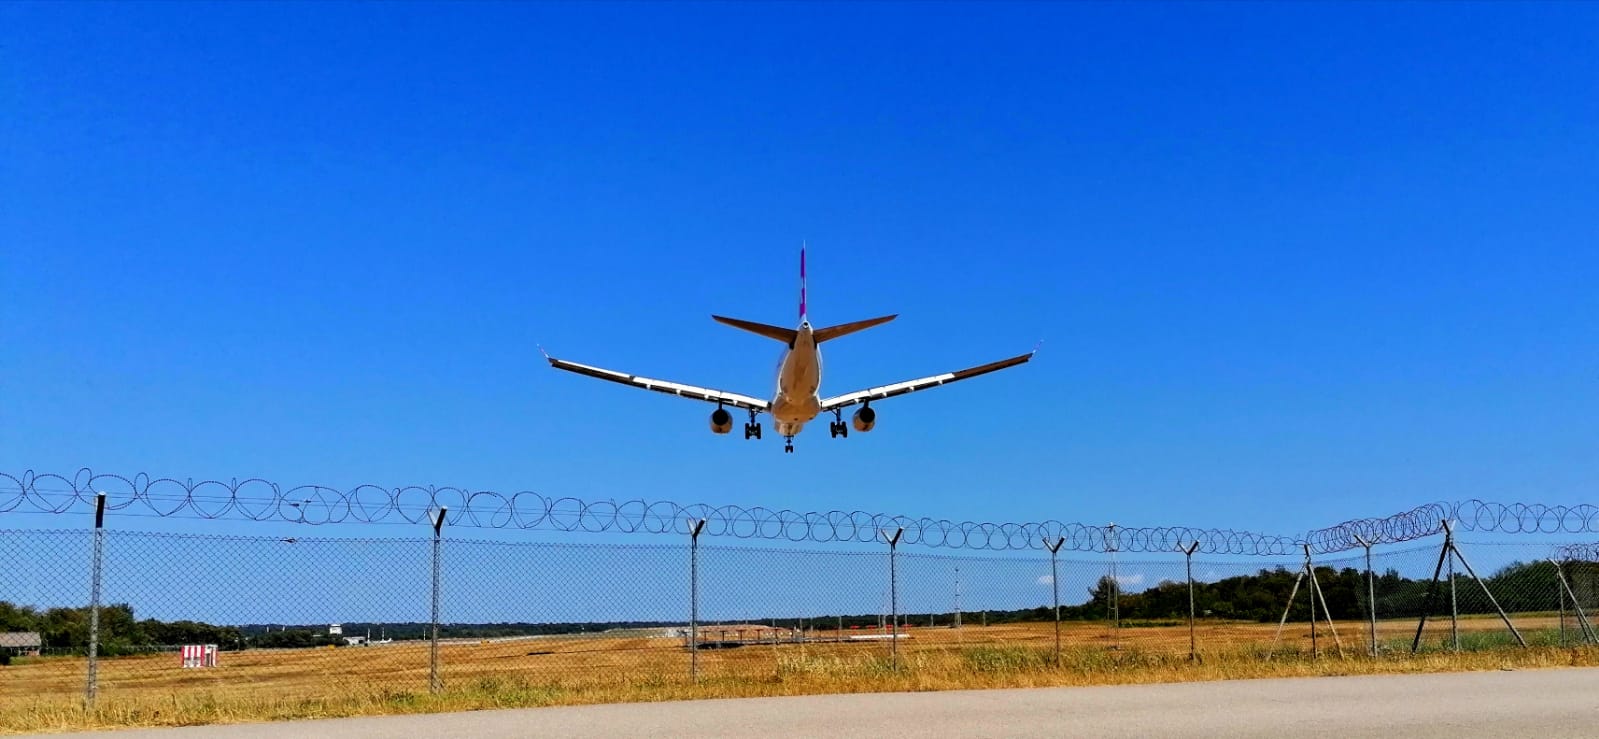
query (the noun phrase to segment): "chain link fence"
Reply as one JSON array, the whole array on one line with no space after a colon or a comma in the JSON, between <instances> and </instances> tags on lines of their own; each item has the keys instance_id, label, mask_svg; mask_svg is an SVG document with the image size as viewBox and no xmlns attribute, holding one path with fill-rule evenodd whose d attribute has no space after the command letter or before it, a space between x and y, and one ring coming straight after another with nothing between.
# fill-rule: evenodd
<instances>
[{"instance_id":1,"label":"chain link fence","mask_svg":"<svg viewBox=\"0 0 1599 739\"><path fill-rule=\"evenodd\" d=\"M1396 659L1414 653L1599 643L1591 621L1599 607L1599 547L1532 542L1458 541L1453 537L1365 553L1230 561L1192 553L1063 555L1057 548L977 557L907 550L886 531L881 544L802 549L722 545L705 535L666 544L532 543L452 537L446 527L434 538L329 538L197 535L107 530L0 530L0 701L79 701L111 696L204 693L217 699L248 694L310 700L358 692L387 695L462 689L618 694L631 686L722 680L778 680L797 675L862 676L878 670L970 671L1070 667L1101 654L1183 660L1330 657Z\"/></svg>"}]
</instances>

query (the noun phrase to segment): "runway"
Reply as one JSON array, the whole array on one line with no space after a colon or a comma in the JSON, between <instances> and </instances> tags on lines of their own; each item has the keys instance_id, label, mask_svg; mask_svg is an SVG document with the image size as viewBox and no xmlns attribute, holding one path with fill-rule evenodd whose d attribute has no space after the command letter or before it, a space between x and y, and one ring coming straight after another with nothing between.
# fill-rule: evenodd
<instances>
[{"instance_id":1,"label":"runway","mask_svg":"<svg viewBox=\"0 0 1599 739\"><path fill-rule=\"evenodd\" d=\"M345 739L384 737L752 737L778 739L827 736L890 739L905 737L1281 737L1289 733L1352 737L1589 737L1599 735L1599 668L1229 681L1152 685L838 695L603 705L110 732L72 736L114 736L123 739L183 739L202 736L235 739L283 739L306 736L335 736Z\"/></svg>"}]
</instances>

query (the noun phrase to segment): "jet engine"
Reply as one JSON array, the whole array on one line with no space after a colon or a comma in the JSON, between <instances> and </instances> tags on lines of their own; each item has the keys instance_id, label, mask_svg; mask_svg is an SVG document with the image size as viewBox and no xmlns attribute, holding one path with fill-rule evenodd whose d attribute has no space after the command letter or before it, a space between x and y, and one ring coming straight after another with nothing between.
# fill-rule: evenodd
<instances>
[{"instance_id":1,"label":"jet engine","mask_svg":"<svg viewBox=\"0 0 1599 739\"><path fill-rule=\"evenodd\" d=\"M731 413L720 407L711 413L710 422L710 427L713 433L718 434L725 434L730 432L733 424L733 419Z\"/></svg>"},{"instance_id":2,"label":"jet engine","mask_svg":"<svg viewBox=\"0 0 1599 739\"><path fill-rule=\"evenodd\" d=\"M869 432L875 427L876 412L868 406L860 409L855 412L852 417L852 424L854 429L859 432Z\"/></svg>"}]
</instances>

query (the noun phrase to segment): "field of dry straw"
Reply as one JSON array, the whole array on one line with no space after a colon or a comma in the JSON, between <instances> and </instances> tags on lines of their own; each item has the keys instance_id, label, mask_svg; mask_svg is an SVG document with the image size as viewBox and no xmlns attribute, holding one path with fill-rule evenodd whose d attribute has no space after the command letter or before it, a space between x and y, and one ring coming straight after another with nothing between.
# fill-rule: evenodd
<instances>
[{"instance_id":1,"label":"field of dry straw","mask_svg":"<svg viewBox=\"0 0 1599 739\"><path fill-rule=\"evenodd\" d=\"M1496 619L1467 619L1460 624L1468 648L1458 653L1439 648L1448 638L1448 620L1428 626L1428 650L1414 657L1407 653L1415 622L1383 622L1378 637L1386 652L1376 659L1366 656L1365 624L1339 623L1343 657L1321 626L1321 657L1311 656L1309 624L1289 624L1275 658L1265 658L1276 624L1202 622L1198 628L1200 661L1189 660L1187 625L1154 625L1117 629L1094 623L1065 625L1060 662L1056 664L1052 623L910 629L894 660L886 641L763 644L699 652L699 682L689 680L690 655L680 640L651 633L443 644L441 650L442 693L428 692L428 646L421 642L361 648L224 652L216 669L181 669L171 653L101 660L99 701L92 711L82 707L86 665L82 658L31 658L0 669L0 734L134 726L160 726L605 702L832 693L1137 683L1250 678L1599 665L1599 647L1561 647L1553 644L1553 618L1521 617L1516 621L1534 646L1527 649L1498 646L1503 627Z\"/></svg>"}]
</instances>

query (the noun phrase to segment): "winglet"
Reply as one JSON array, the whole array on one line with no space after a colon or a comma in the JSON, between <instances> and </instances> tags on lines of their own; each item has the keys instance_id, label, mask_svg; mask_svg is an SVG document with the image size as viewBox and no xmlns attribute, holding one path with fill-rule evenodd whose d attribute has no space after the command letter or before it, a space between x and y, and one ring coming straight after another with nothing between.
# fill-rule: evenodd
<instances>
[{"instance_id":1,"label":"winglet","mask_svg":"<svg viewBox=\"0 0 1599 739\"><path fill-rule=\"evenodd\" d=\"M1043 341L1041 338L1035 345L1029 354L1034 356L1038 352L1042 345Z\"/></svg>"},{"instance_id":2,"label":"winglet","mask_svg":"<svg viewBox=\"0 0 1599 739\"><path fill-rule=\"evenodd\" d=\"M545 358L547 360L552 364L554 364L556 360L548 354L548 352L540 345L535 345L538 349Z\"/></svg>"}]
</instances>

